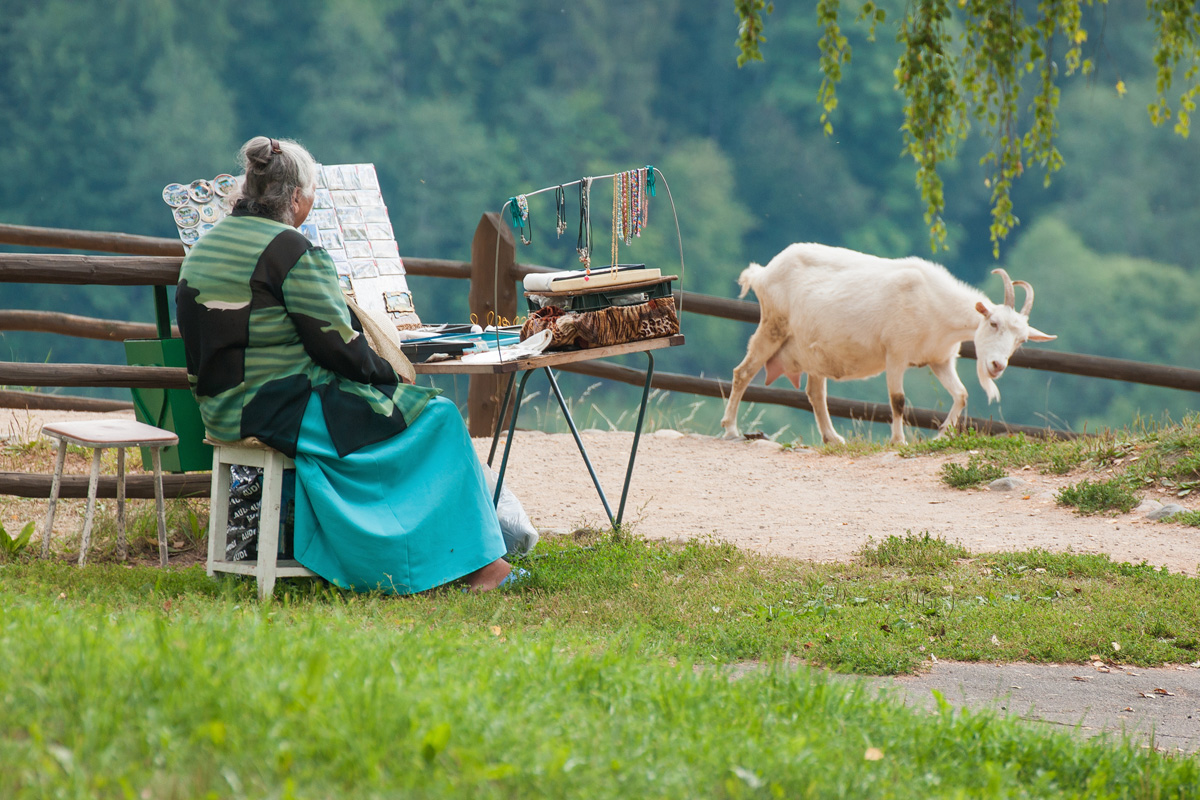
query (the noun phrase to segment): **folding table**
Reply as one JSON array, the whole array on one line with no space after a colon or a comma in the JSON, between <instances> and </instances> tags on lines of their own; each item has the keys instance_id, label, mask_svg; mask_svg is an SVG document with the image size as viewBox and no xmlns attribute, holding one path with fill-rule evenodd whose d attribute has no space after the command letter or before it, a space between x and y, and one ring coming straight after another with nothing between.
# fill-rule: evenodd
<instances>
[{"instance_id":1,"label":"folding table","mask_svg":"<svg viewBox=\"0 0 1200 800\"><path fill-rule=\"evenodd\" d=\"M654 370L653 350L684 345L684 335L677 334L672 336L631 342L613 346L571 351L557 351L495 363L463 363L460 359L414 364L417 373L430 375L449 374L506 374L510 376L497 420L487 462L490 467L493 462L506 413L511 401L512 411L493 500L498 502L511 449L522 397L529 377L538 369L543 370L563 413L611 524L615 527L620 525L627 498ZM619 506L615 516L604 492L573 419L569 408L559 388L552 368L560 365L630 354L645 353L648 364Z\"/></svg>"}]
</instances>

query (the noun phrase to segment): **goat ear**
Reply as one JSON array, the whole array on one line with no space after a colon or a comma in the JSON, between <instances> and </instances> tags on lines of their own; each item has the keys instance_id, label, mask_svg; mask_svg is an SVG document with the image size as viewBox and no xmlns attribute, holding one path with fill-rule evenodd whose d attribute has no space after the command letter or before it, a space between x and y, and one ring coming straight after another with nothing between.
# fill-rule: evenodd
<instances>
[{"instance_id":1,"label":"goat ear","mask_svg":"<svg viewBox=\"0 0 1200 800\"><path fill-rule=\"evenodd\" d=\"M1034 328L1030 327L1029 330L1028 340L1038 342L1042 342L1054 340L1057 336L1044 333Z\"/></svg>"},{"instance_id":2,"label":"goat ear","mask_svg":"<svg viewBox=\"0 0 1200 800\"><path fill-rule=\"evenodd\" d=\"M982 301L978 301L975 306L976 310L982 315L986 318L990 316L991 310Z\"/></svg>"}]
</instances>

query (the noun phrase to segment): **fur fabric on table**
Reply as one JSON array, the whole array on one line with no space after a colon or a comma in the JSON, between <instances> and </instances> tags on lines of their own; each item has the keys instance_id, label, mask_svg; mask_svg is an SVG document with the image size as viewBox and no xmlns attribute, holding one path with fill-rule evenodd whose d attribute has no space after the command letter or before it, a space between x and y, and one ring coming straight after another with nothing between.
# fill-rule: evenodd
<instances>
[{"instance_id":1,"label":"fur fabric on table","mask_svg":"<svg viewBox=\"0 0 1200 800\"><path fill-rule=\"evenodd\" d=\"M522 327L521 336L523 340L543 330L550 330L553 336L547 349L585 349L609 346L635 341L670 336L679 332L679 323L673 297L652 298L645 303L628 306L616 306L587 312L567 312L556 306L547 306L531 314Z\"/></svg>"}]
</instances>

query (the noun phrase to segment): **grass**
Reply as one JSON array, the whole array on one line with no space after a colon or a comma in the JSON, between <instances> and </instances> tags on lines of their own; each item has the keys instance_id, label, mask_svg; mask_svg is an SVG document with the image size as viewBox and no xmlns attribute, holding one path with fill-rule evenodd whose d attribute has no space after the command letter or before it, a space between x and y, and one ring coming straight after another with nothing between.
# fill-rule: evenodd
<instances>
[{"instance_id":1,"label":"grass","mask_svg":"<svg viewBox=\"0 0 1200 800\"><path fill-rule=\"evenodd\" d=\"M904 537L890 535L883 542L877 543L872 539L856 555L860 563L881 567L900 567L913 571L926 572L946 569L958 560L971 558L971 554L958 543L951 544L939 537L932 537L926 532L914 537L909 530Z\"/></svg>"},{"instance_id":2,"label":"grass","mask_svg":"<svg viewBox=\"0 0 1200 800\"><path fill-rule=\"evenodd\" d=\"M1113 641L1120 641L1123 664L1152 665L1200 661L1200 624L1189 611L1200 604L1200 581L1144 565L1116 564L1101 556L1055 555L1043 551L975 557L961 547L923 533L868 544L852 564L815 564L763 557L719 543L664 544L607 535L581 541L556 536L540 544L534 556L518 562L532 574L519 590L469 598L447 591L399 601L380 596L344 594L303 580L277 592L284 606L321 608L331 603L362 609L367 615L400 613L414 625L450 633L493 626L530 635L550 629L603 646L610 638L635 630L640 656L720 665L801 656L812 664L865 675L913 672L931 655L950 660L1011 660L1083 662ZM179 571L105 564L80 570L68 564L24 557L6 566L0 575L10 594L68 598L71 602L138 606L154 597L201 602L249 602L254 594L249 580L210 581L199 567Z\"/></svg>"},{"instance_id":3,"label":"grass","mask_svg":"<svg viewBox=\"0 0 1200 800\"><path fill-rule=\"evenodd\" d=\"M960 465L952 462L944 464L942 468L943 476L942 480L953 488L964 489L970 488L1005 477L1006 471L998 465L985 462L973 455L966 466Z\"/></svg>"},{"instance_id":4,"label":"grass","mask_svg":"<svg viewBox=\"0 0 1200 800\"><path fill-rule=\"evenodd\" d=\"M1129 487L1125 481L1118 479L1094 482L1086 479L1074 485L1062 488L1055 498L1060 505L1074 506L1080 514L1095 514L1111 511L1126 513L1133 509L1139 502L1139 498Z\"/></svg>"},{"instance_id":5,"label":"grass","mask_svg":"<svg viewBox=\"0 0 1200 800\"><path fill-rule=\"evenodd\" d=\"M41 602L4 607L5 625L35 632L3 649L0 670L17 678L8 688L0 746L0 793L13 798L53 796L107 797L728 797L781 796L924 797L957 794L974 797L1184 797L1200 778L1198 762L1058 733L1033 732L1017 723L949 709L930 719L803 670L763 669L731 681L723 672L638 658L637 635L621 634L602 647L561 634L532 636L494 626L473 626L450 635L409 621L406 607L368 610L340 601L260 608L222 599L215 605L171 604L159 596L158 603L116 610L62 602L47 626ZM46 653L72 653L69 659L38 658Z\"/></svg>"},{"instance_id":6,"label":"grass","mask_svg":"<svg viewBox=\"0 0 1200 800\"><path fill-rule=\"evenodd\" d=\"M157 797L665 797L848 796L861 797L1186 797L1200 779L1200 760L1166 757L1117 740L1083 740L944 705L930 718L794 663L876 674L911 671L927 658L1082 662L1120 642L1122 664L1156 664L1200 659L1198 580L1099 557L1031 552L979 557L933 536L908 534L865 547L853 565L819 565L755 556L718 543L665 544L624 537L552 538L520 564L533 574L524 586L476 596L448 590L404 599L344 593L308 580L286 583L271 604L257 604L250 581L209 579L200 567L166 570L101 563L87 568L23 557L0 568L0 797ZM731 680L727 666L758 663Z\"/></svg>"},{"instance_id":7,"label":"grass","mask_svg":"<svg viewBox=\"0 0 1200 800\"><path fill-rule=\"evenodd\" d=\"M0 565L0 796L118 798L518 797L775 797L1191 797L1200 783L1200 758L1164 756L1115 737L1087 740L948 705L932 717L877 698L874 690L811 669L878 675L910 673L929 660L1082 663L1101 655L1128 665L1200 662L1200 580L1141 564L1115 563L1106 557L1036 551L979 556L926 532L868 543L850 564L818 564L758 556L718 542L651 543L630 532L545 538L533 555L517 563L532 573L522 585L479 596L448 590L407 598L345 593L313 581L284 581L272 603L259 604L247 579L209 580L200 566L157 568L111 563L112 530L99 526L91 566L74 568L69 535L54 540L62 560L40 561L25 547ZM984 466L1086 471L1089 485L1174 487L1180 493L1196 478L1190 428L1084 442L1045 442L966 435L901 449L901 455L966 450ZM204 524L200 507L181 502L171 509L170 526L177 551L199 550ZM132 511L131 545L154 555L153 511ZM45 458L32 447L15 458ZM875 451L851 442L849 454Z\"/></svg>"},{"instance_id":8,"label":"grass","mask_svg":"<svg viewBox=\"0 0 1200 800\"><path fill-rule=\"evenodd\" d=\"M958 432L939 439L923 440L900 448L900 454L907 457L962 452L969 452L968 465L946 464L944 480L951 485L965 487L1006 474L1009 469L1033 468L1048 474L1067 474L1081 470L1086 477L1059 492L1058 502L1074 507L1081 513L1127 512L1137 505L1145 491L1156 490L1183 498L1200 488L1200 414L1192 414L1179 424L1143 422L1131 429L1072 440L1029 438L1022 434L1011 436L988 436L975 431ZM1173 522L1197 525L1196 512L1171 518Z\"/></svg>"},{"instance_id":9,"label":"grass","mask_svg":"<svg viewBox=\"0 0 1200 800\"><path fill-rule=\"evenodd\" d=\"M1173 522L1200 528L1200 511L1185 511L1172 516L1170 519Z\"/></svg>"}]
</instances>

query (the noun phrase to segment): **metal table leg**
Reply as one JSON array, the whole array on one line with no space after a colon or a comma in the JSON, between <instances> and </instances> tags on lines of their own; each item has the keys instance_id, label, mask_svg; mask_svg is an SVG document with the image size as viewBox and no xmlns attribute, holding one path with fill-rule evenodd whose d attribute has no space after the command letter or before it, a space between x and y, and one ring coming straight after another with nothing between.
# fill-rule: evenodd
<instances>
[{"instance_id":1,"label":"metal table leg","mask_svg":"<svg viewBox=\"0 0 1200 800\"><path fill-rule=\"evenodd\" d=\"M632 447L626 473L621 499L614 527L618 526L622 519L632 475L635 459L639 444L654 368L654 359L652 354L647 351L648 365L634 436Z\"/></svg>"},{"instance_id":2,"label":"metal table leg","mask_svg":"<svg viewBox=\"0 0 1200 800\"><path fill-rule=\"evenodd\" d=\"M627 466L618 512L614 515L571 414L550 366L542 368L562 411L612 526L619 527L625 508L641 434L654 370L654 358L650 352L646 352L648 363L629 460ZM511 398L513 402L507 437L498 474L493 504L498 504L508 460L515 432L516 423L524 390L533 370L525 370L518 383L516 373L511 376L502 404L487 464L491 466L497 446L505 412ZM512 396L515 383L516 389L515 397Z\"/></svg>"},{"instance_id":3,"label":"metal table leg","mask_svg":"<svg viewBox=\"0 0 1200 800\"><path fill-rule=\"evenodd\" d=\"M503 483L504 476L513 440L521 399L527 382L533 371L527 369L522 375L518 384L504 450L497 478L494 496L494 505L498 505ZM497 421L496 433L493 440L493 453L495 448L496 442L503 419L503 414ZM508 388L512 390L512 380ZM489 467L492 459L489 457ZM513 379L517 376L514 372Z\"/></svg>"},{"instance_id":4,"label":"metal table leg","mask_svg":"<svg viewBox=\"0 0 1200 800\"><path fill-rule=\"evenodd\" d=\"M550 368L543 367L549 382L563 412L569 427L581 454L607 514L614 528L618 524L618 520L614 517L610 506L600 484L599 480L591 463L565 400Z\"/></svg>"},{"instance_id":5,"label":"metal table leg","mask_svg":"<svg viewBox=\"0 0 1200 800\"><path fill-rule=\"evenodd\" d=\"M493 462L498 441L503 422L517 376L514 372L508 381L504 397L500 407L489 455L486 463L490 468Z\"/></svg>"}]
</instances>

